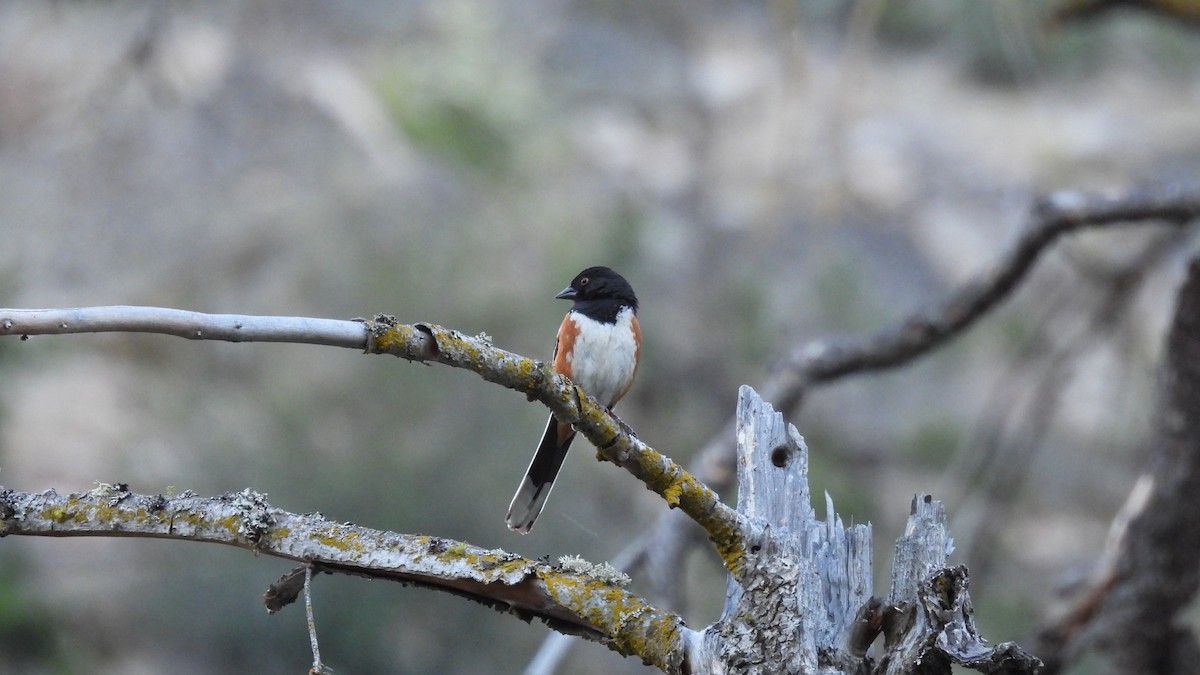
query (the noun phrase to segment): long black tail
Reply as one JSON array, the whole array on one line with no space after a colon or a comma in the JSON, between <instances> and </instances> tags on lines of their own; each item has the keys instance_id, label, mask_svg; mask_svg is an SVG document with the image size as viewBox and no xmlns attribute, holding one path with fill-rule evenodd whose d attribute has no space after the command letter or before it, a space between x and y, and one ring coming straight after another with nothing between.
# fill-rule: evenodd
<instances>
[{"instance_id":1,"label":"long black tail","mask_svg":"<svg viewBox=\"0 0 1200 675\"><path fill-rule=\"evenodd\" d=\"M571 426L559 422L551 415L541 440L519 488L511 501L506 520L507 527L523 534L530 531L543 507L566 456L575 433Z\"/></svg>"}]
</instances>

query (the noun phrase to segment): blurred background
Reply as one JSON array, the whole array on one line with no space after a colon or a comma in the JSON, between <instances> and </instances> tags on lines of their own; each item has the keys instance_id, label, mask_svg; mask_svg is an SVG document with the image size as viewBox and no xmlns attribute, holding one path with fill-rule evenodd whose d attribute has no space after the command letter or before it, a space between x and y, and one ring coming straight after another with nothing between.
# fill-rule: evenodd
<instances>
[{"instance_id":1,"label":"blurred background","mask_svg":"<svg viewBox=\"0 0 1200 675\"><path fill-rule=\"evenodd\" d=\"M552 298L582 267L607 263L630 279L641 299L645 347L638 383L617 411L650 444L685 464L733 413L737 385L761 383L793 346L824 337L869 334L936 300L989 267L1027 221L1034 197L1059 188L1101 190L1194 177L1200 170L1200 35L1177 17L1130 9L1055 24L1056 2L947 0L718 2L710 0L161 2L0 1L0 306L30 308L137 303L212 312L353 318L381 312L489 335L503 348L545 359L566 304ZM160 336L110 334L0 340L0 485L23 491L86 491L98 481L128 483L134 492L264 490L274 506L383 529L447 536L529 555L610 560L660 516L662 503L579 443L535 531L524 538L506 530L502 516L545 423L546 410L466 372L314 346L193 342ZM828 490L846 521L874 523L879 594L913 493L925 490L946 501L984 636L1026 642L1061 590L1087 571L1140 468L1153 414L1155 368L1182 261L1197 248L1194 236L1149 226L1077 235L1054 249L1012 298L962 338L908 368L822 387L789 415L811 446L814 496ZM9 538L0 543L0 671L19 673L298 673L311 662L302 609L267 616L259 597L291 565L231 548L162 541ZM548 631L440 593L342 577L320 577L315 608L325 661L340 673L519 673ZM725 583L718 559L704 550L688 558L683 614L694 628L716 620ZM577 644L563 673L649 672L595 644ZM1105 672L1103 664L1084 663L1074 672Z\"/></svg>"}]
</instances>

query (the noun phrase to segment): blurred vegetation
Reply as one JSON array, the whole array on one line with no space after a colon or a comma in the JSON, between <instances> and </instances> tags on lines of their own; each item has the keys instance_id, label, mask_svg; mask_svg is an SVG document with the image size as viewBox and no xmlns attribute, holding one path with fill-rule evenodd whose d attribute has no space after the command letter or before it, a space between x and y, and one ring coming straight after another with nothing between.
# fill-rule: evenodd
<instances>
[{"instance_id":1,"label":"blurred vegetation","mask_svg":"<svg viewBox=\"0 0 1200 675\"><path fill-rule=\"evenodd\" d=\"M4 556L4 565L0 567L0 667L7 672L25 672L30 670L67 671L70 660L58 642L57 617L31 593L27 564L19 553Z\"/></svg>"},{"instance_id":2,"label":"blurred vegetation","mask_svg":"<svg viewBox=\"0 0 1200 675\"><path fill-rule=\"evenodd\" d=\"M498 346L546 359L564 304L552 297L583 266L608 263L630 277L643 303L644 357L638 383L618 411L647 442L686 463L732 413L738 384L757 384L794 345L830 335L866 334L938 299L994 260L1026 217L1033 196L1060 187L1106 188L1200 172L1200 49L1195 32L1159 15L1116 11L1086 22L1049 25L1053 2L589 2L497 4L454 0L436 3L179 3L0 4L0 289L5 305L30 307L133 303L229 312L351 317L383 312L491 335ZM262 489L275 505L386 529L437 534L527 554L610 560L663 509L627 476L577 447L535 533L519 538L503 528L503 512L544 421L546 412L467 373L306 346L210 344L123 334L0 342L0 484L19 490L88 490L96 480L129 482L135 491ZM988 560L967 559L980 622L994 640L1022 639L1042 615L1060 576L1100 551L1105 525L1127 492L1152 404L1152 369L1177 272L1169 260L1152 269L1099 357L1065 370L1062 405L1036 443L1008 504L988 504L972 473L991 433L1000 465L1027 439L1002 421L1042 384L1036 361L1093 312L1096 289L1077 263L1145 246L1141 231L1042 261L1028 285L973 332L916 366L818 390L793 417L811 447L814 496L828 490L846 521L875 523L877 564L884 567L914 491L944 490L956 539L984 538ZM238 551L160 542L7 540L0 547L0 667L15 672L294 672L309 662L301 611L265 616L257 598L285 567ZM518 672L546 631L442 595L364 580L322 577L315 592L325 661L344 672ZM702 627L719 612L724 577L711 555L695 552L685 570L688 623ZM574 650L564 673L645 672L590 643ZM1058 553L1035 553L1021 542L1054 536Z\"/></svg>"}]
</instances>

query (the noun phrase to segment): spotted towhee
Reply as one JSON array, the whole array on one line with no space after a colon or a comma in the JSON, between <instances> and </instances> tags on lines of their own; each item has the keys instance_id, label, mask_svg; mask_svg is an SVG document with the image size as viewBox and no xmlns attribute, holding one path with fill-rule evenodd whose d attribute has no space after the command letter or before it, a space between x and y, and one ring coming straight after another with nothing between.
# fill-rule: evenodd
<instances>
[{"instance_id":1,"label":"spotted towhee","mask_svg":"<svg viewBox=\"0 0 1200 675\"><path fill-rule=\"evenodd\" d=\"M556 298L572 300L573 304L558 330L553 361L554 370L568 378L583 391L611 409L629 389L635 377L640 357L641 333L637 318L638 301L629 283L621 275L606 267L591 267L580 273ZM571 425L559 421L552 415L522 482L510 505L506 520L508 527L524 534L529 532L542 509L575 435Z\"/></svg>"}]
</instances>

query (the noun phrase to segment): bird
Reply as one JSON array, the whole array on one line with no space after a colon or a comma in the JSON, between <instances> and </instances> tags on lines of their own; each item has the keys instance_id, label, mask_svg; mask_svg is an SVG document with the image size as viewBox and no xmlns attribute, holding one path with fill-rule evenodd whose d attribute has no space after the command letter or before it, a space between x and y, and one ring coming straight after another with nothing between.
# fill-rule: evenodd
<instances>
[{"instance_id":1,"label":"bird","mask_svg":"<svg viewBox=\"0 0 1200 675\"><path fill-rule=\"evenodd\" d=\"M629 390L637 373L641 352L641 330L637 318L638 300L631 286L625 278L608 267L598 266L584 269L555 298L574 302L558 328L552 363L555 372L564 376L585 393L596 399L610 411ZM509 507L505 522L509 528L522 534L528 534L542 510L576 433L571 425L560 421L551 415L541 440Z\"/></svg>"}]
</instances>

